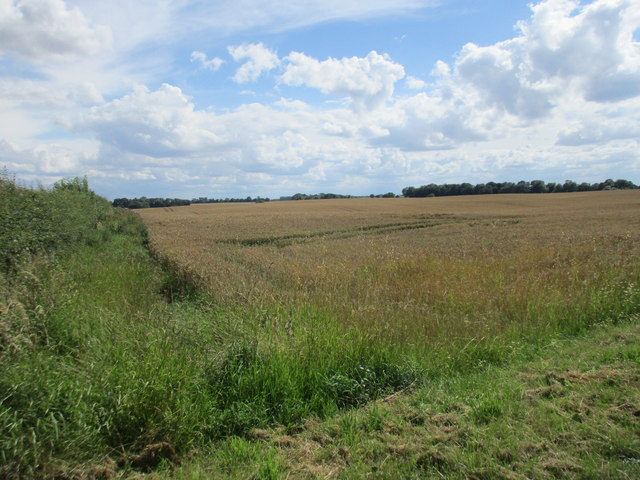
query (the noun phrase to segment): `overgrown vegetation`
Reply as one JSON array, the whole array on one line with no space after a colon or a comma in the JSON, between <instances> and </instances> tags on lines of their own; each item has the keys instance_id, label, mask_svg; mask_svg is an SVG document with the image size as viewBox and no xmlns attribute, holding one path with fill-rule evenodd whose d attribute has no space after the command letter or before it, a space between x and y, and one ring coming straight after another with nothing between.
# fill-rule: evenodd
<instances>
[{"instance_id":1,"label":"overgrown vegetation","mask_svg":"<svg viewBox=\"0 0 640 480\"><path fill-rule=\"evenodd\" d=\"M87 179L63 180L55 184L52 190L22 188L6 174L0 174L0 264L5 272L15 269L24 258L42 252L52 253L78 243L87 243L100 240L100 236L109 229L109 225L104 224L111 218L111 210L108 203L89 191Z\"/></svg>"},{"instance_id":2,"label":"overgrown vegetation","mask_svg":"<svg viewBox=\"0 0 640 480\"><path fill-rule=\"evenodd\" d=\"M14 246L5 256L7 266L2 273L2 335L0 373L0 475L4 478L48 477L75 472L82 474L116 463L121 468L149 469L217 439L275 423L295 425L310 415L327 415L342 407L359 405L376 396L404 386L416 379L413 367L397 365L397 353L392 348L375 350L363 339L346 334L321 313L312 309L295 314L325 325L328 335L317 339L311 331L297 337L296 348L277 349L279 329L267 330L258 318L245 318L247 311L225 311L201 297L168 270L163 272L147 253L145 230L136 214L110 208L107 202L90 192L82 180L65 181L48 191L24 189L8 178L2 178L2 194L12 209L2 213L21 222L3 222L5 241ZM62 217L74 219L78 233L71 236ZM340 343L333 343L331 335L344 337ZM30 233L23 242L24 228Z\"/></svg>"},{"instance_id":3,"label":"overgrown vegetation","mask_svg":"<svg viewBox=\"0 0 640 480\"><path fill-rule=\"evenodd\" d=\"M599 213L587 204L594 226L581 233L567 218L582 226L585 220L572 209L568 218L545 215L530 221L513 211L491 216L415 212L410 200L396 199L391 213L370 212L369 208L387 208L387 202L348 200L348 216L312 202L254 205L199 205L184 209L144 211L155 259L148 254L147 233L137 214L113 207L90 191L84 179L65 180L49 190L23 188L5 176L0 181L3 268L0 278L0 478L109 478L119 472L161 470L181 463L198 465L198 452L220 451L223 472L235 477L276 478L292 473L276 443L260 444L265 429L278 425L288 433L308 431L311 418L339 418L339 430L356 443L362 422L342 413L409 388L426 398L435 385L529 359L553 338L586 331L590 325L629 322L640 309L637 228L624 200ZM500 407L488 402L469 418L491 420ZM374 414L365 421L370 432L384 431L385 417ZM195 210L197 223L182 214L197 209L213 209L223 216L214 220ZM545 235L522 237L535 221L545 222ZM442 467L425 457L417 471L434 472ZM364 476L365 470L355 470L346 476ZM408 456L407 472L418 460ZM280 242L246 242L273 238ZM254 208L276 209L256 214Z\"/></svg>"},{"instance_id":4,"label":"overgrown vegetation","mask_svg":"<svg viewBox=\"0 0 640 480\"><path fill-rule=\"evenodd\" d=\"M521 357L503 366L491 366L472 373L463 372L427 381L420 387L373 402L361 409L344 411L322 421L310 419L299 429L280 427L257 431L248 438L233 437L223 441L175 471L157 473L151 479L186 478L191 480L253 478L321 479L328 478L344 479L373 478L394 480L398 478L497 479L635 479L640 477L640 446L637 439L640 426L640 387L638 380L640 365L640 331L636 320L631 322L597 327L584 335L556 338L527 358Z\"/></svg>"}]
</instances>

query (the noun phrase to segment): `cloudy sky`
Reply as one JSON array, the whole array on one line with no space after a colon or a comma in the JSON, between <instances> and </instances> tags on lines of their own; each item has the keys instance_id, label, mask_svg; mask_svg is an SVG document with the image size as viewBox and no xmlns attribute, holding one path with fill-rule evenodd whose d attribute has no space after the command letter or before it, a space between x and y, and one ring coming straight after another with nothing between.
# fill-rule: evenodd
<instances>
[{"instance_id":1,"label":"cloudy sky","mask_svg":"<svg viewBox=\"0 0 640 480\"><path fill-rule=\"evenodd\" d=\"M592 182L621 177L640 183L640 4L638 0L293 0L282 2L261 0L0 0L0 166L25 183L48 185L61 178L87 175L93 190L108 198L146 196L189 198L263 196L275 198L296 193L332 192L359 195L400 191L404 186L437 183L533 180Z\"/></svg>"}]
</instances>

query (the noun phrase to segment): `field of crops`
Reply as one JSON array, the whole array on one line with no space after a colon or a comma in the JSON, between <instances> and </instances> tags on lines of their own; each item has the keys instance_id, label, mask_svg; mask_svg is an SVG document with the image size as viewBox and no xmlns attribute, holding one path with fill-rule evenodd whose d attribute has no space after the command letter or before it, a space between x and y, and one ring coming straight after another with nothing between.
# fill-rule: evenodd
<instances>
[{"instance_id":1,"label":"field of crops","mask_svg":"<svg viewBox=\"0 0 640 480\"><path fill-rule=\"evenodd\" d=\"M610 301L625 299L618 294L637 282L640 263L640 191L613 191L544 195L494 195L417 199L366 199L202 205L139 211L150 231L151 247L222 304L248 305L263 312L263 323L295 323L300 317L286 313L311 307L344 327L364 331L372 338L419 349L456 338L481 339L515 330L555 328L559 322L580 324L610 307Z\"/></svg>"},{"instance_id":2,"label":"field of crops","mask_svg":"<svg viewBox=\"0 0 640 480\"><path fill-rule=\"evenodd\" d=\"M0 286L0 478L124 478L153 470L162 478L522 478L638 478L638 391L640 288L640 191L404 199L359 199L208 205L142 210L139 215L109 206L80 179L60 182L50 190L25 188L0 175L1 221Z\"/></svg>"}]
</instances>

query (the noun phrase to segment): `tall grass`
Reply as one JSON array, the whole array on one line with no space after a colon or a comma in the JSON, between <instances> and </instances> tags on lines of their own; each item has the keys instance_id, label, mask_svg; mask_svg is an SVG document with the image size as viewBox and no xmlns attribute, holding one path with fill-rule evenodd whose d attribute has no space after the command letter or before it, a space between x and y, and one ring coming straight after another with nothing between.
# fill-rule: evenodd
<instances>
[{"instance_id":1,"label":"tall grass","mask_svg":"<svg viewBox=\"0 0 640 480\"><path fill-rule=\"evenodd\" d=\"M84 189L28 190L5 180L3 194L11 203L17 223L5 222L5 238L13 239L11 228L31 228L30 236L17 237L22 249L6 250L6 267L2 274L2 343L0 373L0 476L11 478L54 476L62 472L86 469L108 457L118 459L122 466L133 465L135 455L150 445L167 442L181 454L213 440L274 423L294 424L313 414L326 414L344 406L360 404L373 396L405 385L414 379L414 371L399 367L392 350L375 349L351 333L329 328L330 320L314 309L290 313L309 317L308 324L323 324L325 335L316 337L319 330L296 337L295 347L278 348L288 330L245 317L245 312L226 312L203 298L176 296L168 303L165 293L179 282L170 272L164 272L148 254L144 229L136 216L126 211L95 207L105 202ZM64 231L66 223L40 220L68 215L84 223L73 237ZM50 215L30 216L46 205Z\"/></svg>"}]
</instances>

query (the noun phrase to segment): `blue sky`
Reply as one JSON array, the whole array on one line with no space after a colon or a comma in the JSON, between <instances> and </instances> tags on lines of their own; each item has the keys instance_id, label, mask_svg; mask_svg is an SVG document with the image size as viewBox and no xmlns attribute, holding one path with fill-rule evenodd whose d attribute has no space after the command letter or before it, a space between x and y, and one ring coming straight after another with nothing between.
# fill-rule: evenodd
<instances>
[{"instance_id":1,"label":"blue sky","mask_svg":"<svg viewBox=\"0 0 640 480\"><path fill-rule=\"evenodd\" d=\"M152 0L99 2L95 0L0 0L0 166L25 182L48 185L63 177L87 175L93 189L108 198L144 196L199 197L281 196L296 193L332 192L359 195L400 191L404 186L431 183L533 180L594 182L610 178L628 178L640 184L640 4L635 0L367 0L296 0L285 2L258 0Z\"/></svg>"}]
</instances>

